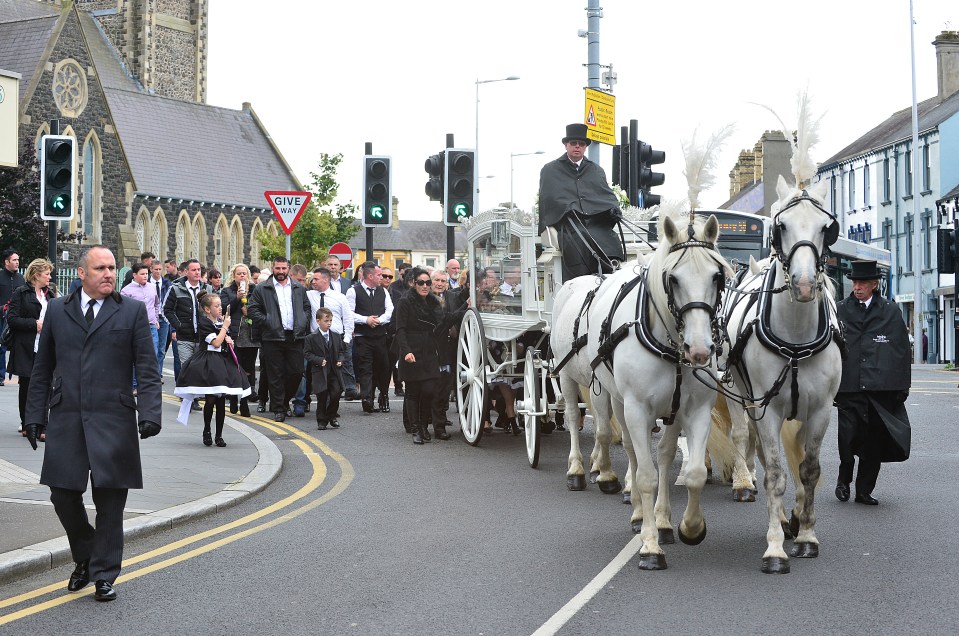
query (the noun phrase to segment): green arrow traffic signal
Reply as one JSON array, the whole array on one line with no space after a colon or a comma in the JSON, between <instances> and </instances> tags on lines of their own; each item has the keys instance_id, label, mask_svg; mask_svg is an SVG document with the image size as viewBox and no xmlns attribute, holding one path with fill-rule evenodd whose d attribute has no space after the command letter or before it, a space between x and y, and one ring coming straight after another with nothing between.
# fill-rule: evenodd
<instances>
[{"instance_id":1,"label":"green arrow traffic signal","mask_svg":"<svg viewBox=\"0 0 959 636\"><path fill-rule=\"evenodd\" d=\"M453 210L454 215L460 218L467 218L470 216L470 212L469 207L466 203L461 202L454 205Z\"/></svg>"},{"instance_id":2,"label":"green arrow traffic signal","mask_svg":"<svg viewBox=\"0 0 959 636\"><path fill-rule=\"evenodd\" d=\"M370 209L370 214L372 218L377 219L383 219L384 209L381 205L373 205Z\"/></svg>"}]
</instances>

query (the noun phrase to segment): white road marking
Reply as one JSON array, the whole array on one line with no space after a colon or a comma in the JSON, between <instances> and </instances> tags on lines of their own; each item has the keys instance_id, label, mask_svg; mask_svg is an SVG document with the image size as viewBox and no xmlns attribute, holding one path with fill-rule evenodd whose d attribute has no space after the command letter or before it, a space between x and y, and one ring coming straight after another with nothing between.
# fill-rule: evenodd
<instances>
[{"instance_id":1,"label":"white road marking","mask_svg":"<svg viewBox=\"0 0 959 636\"><path fill-rule=\"evenodd\" d=\"M531 636L553 636L601 590L605 587L614 576L638 553L642 546L642 538L637 534L606 567L595 577L574 597L539 628Z\"/></svg>"}]
</instances>

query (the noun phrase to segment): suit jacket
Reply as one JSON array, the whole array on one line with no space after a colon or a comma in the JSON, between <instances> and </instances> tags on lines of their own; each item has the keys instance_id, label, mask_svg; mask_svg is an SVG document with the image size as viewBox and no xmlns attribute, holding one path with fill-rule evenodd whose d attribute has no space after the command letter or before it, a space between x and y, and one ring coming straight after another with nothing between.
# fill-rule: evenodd
<instances>
[{"instance_id":1,"label":"suit jacket","mask_svg":"<svg viewBox=\"0 0 959 636\"><path fill-rule=\"evenodd\" d=\"M13 337L13 341L9 347L10 357L7 367L7 372L14 375L30 377L35 356L34 349L37 334L36 322L40 317L42 309L41 305L32 286L25 285L15 289L10 299L10 306L6 319L9 324ZM54 297L53 290L49 290L45 293L48 304Z\"/></svg>"},{"instance_id":2,"label":"suit jacket","mask_svg":"<svg viewBox=\"0 0 959 636\"><path fill-rule=\"evenodd\" d=\"M89 474L98 488L143 488L137 424L139 420L161 423L162 387L145 306L115 294L105 298L93 324L88 327L81 308L80 292L49 301L33 370L25 414L26 424L43 422L44 409L50 409L46 446L40 484L74 490L85 490ZM131 395L134 366L138 382L138 398Z\"/></svg>"},{"instance_id":3,"label":"suit jacket","mask_svg":"<svg viewBox=\"0 0 959 636\"><path fill-rule=\"evenodd\" d=\"M333 378L337 378L340 388L344 385L342 381L341 372L342 367L336 367L336 362L345 363L345 350L341 335L330 330L330 342L328 346L322 333L316 332L309 335L304 342L304 356L308 363L311 373L313 390L317 393L325 392L330 385ZM326 366L322 364L323 360L327 361Z\"/></svg>"},{"instance_id":4,"label":"suit jacket","mask_svg":"<svg viewBox=\"0 0 959 636\"><path fill-rule=\"evenodd\" d=\"M278 341L283 342L285 337L277 294L272 276L254 286L248 298L247 309L247 314L260 333L262 342ZM311 333L311 321L310 317L311 306L306 294L306 288L295 281L288 280L292 288L291 293L293 316L293 332L296 340L302 340Z\"/></svg>"}]
</instances>

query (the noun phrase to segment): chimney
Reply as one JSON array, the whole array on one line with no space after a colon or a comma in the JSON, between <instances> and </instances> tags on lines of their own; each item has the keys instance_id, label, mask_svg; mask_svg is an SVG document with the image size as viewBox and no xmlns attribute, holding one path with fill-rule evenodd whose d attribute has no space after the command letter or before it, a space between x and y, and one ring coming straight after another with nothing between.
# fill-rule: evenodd
<instances>
[{"instance_id":1,"label":"chimney","mask_svg":"<svg viewBox=\"0 0 959 636\"><path fill-rule=\"evenodd\" d=\"M399 229L399 225L398 206L399 201L397 197L393 195L392 200L392 229L397 230Z\"/></svg>"},{"instance_id":2,"label":"chimney","mask_svg":"<svg viewBox=\"0 0 959 636\"><path fill-rule=\"evenodd\" d=\"M938 97L940 102L951 96L959 90L959 31L943 31L933 42L936 49L938 84Z\"/></svg>"}]
</instances>

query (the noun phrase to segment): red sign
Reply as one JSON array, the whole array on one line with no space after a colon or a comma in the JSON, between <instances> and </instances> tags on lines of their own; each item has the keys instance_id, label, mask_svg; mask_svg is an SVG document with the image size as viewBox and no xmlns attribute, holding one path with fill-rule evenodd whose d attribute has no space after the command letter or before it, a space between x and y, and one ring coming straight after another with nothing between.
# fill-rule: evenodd
<instances>
[{"instance_id":1,"label":"red sign","mask_svg":"<svg viewBox=\"0 0 959 636\"><path fill-rule=\"evenodd\" d=\"M345 243L342 242L338 242L330 247L328 254L331 256L336 256L341 262L343 270L347 269L351 267L353 256L351 248Z\"/></svg>"},{"instance_id":2,"label":"red sign","mask_svg":"<svg viewBox=\"0 0 959 636\"><path fill-rule=\"evenodd\" d=\"M278 191L266 191L264 194L286 234L291 234L297 222L311 200L312 194L308 192Z\"/></svg>"}]
</instances>

